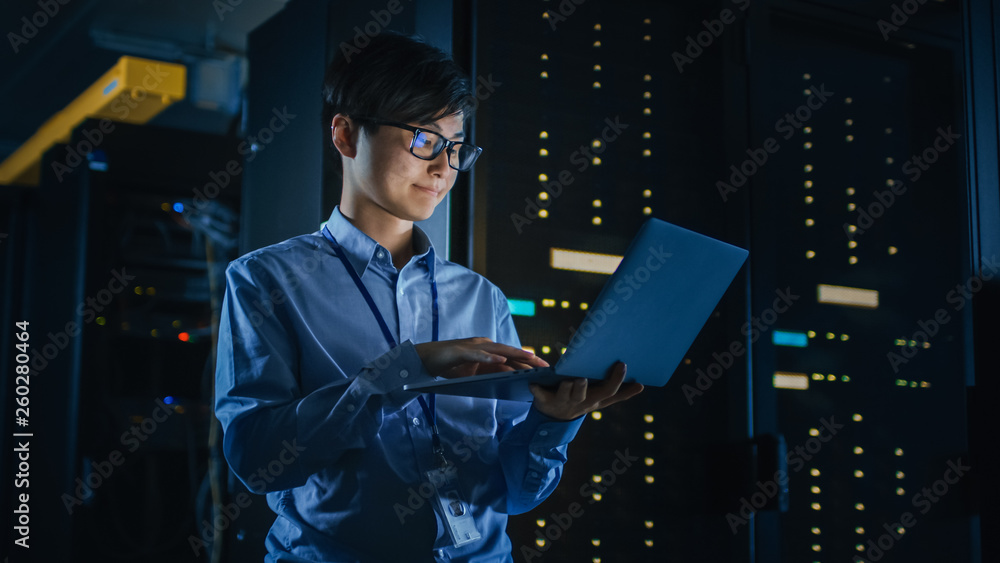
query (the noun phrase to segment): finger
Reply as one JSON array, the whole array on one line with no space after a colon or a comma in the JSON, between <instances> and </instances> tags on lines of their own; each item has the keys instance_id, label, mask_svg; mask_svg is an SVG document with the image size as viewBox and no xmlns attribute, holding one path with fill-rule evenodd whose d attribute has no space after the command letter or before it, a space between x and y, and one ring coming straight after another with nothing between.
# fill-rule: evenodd
<instances>
[{"instance_id":1,"label":"finger","mask_svg":"<svg viewBox=\"0 0 1000 563\"><path fill-rule=\"evenodd\" d=\"M574 384L573 380L566 379L560 382L560 384L556 393L555 401L561 403L567 403L571 400Z\"/></svg>"},{"instance_id":2,"label":"finger","mask_svg":"<svg viewBox=\"0 0 1000 563\"><path fill-rule=\"evenodd\" d=\"M536 367L529 364L512 360L508 360L506 365L511 367L517 370L532 369Z\"/></svg>"},{"instance_id":3,"label":"finger","mask_svg":"<svg viewBox=\"0 0 1000 563\"><path fill-rule=\"evenodd\" d=\"M644 390L644 386L634 382L627 385L620 391L613 396L600 402L597 408L604 408L629 399L639 394Z\"/></svg>"},{"instance_id":4,"label":"finger","mask_svg":"<svg viewBox=\"0 0 1000 563\"><path fill-rule=\"evenodd\" d=\"M572 382L571 399L577 403L581 403L585 401L587 397L588 380L584 378L579 378Z\"/></svg>"},{"instance_id":5,"label":"finger","mask_svg":"<svg viewBox=\"0 0 1000 563\"><path fill-rule=\"evenodd\" d=\"M508 360L514 360L524 362L536 367L548 367L549 365L546 361L529 351L514 347L498 343L490 342L484 342L476 345L479 348L490 353L503 356Z\"/></svg>"},{"instance_id":6,"label":"finger","mask_svg":"<svg viewBox=\"0 0 1000 563\"><path fill-rule=\"evenodd\" d=\"M612 368L610 377L594 388L590 395L600 401L615 396L618 392L624 380L626 373L626 367L624 363L618 362Z\"/></svg>"}]
</instances>

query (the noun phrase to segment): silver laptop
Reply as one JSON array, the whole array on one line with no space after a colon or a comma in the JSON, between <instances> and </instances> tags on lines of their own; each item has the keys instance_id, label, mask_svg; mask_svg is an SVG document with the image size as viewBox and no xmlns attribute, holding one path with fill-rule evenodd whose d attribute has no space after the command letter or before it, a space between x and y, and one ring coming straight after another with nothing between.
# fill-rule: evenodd
<instances>
[{"instance_id":1,"label":"silver laptop","mask_svg":"<svg viewBox=\"0 0 1000 563\"><path fill-rule=\"evenodd\" d=\"M748 256L745 250L651 217L643 224L614 273L607 281L555 366L433 381L403 386L408 391L525 401L534 400L529 388L531 382L552 387L567 378L605 379L615 362L621 360L627 364L626 382L636 381L646 386L664 386L670 378Z\"/></svg>"}]
</instances>

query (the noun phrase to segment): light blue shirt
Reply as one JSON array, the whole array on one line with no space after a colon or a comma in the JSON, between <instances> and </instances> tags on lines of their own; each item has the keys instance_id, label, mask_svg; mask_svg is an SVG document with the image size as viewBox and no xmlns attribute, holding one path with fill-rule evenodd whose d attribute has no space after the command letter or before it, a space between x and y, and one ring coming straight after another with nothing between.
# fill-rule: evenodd
<instances>
[{"instance_id":1,"label":"light blue shirt","mask_svg":"<svg viewBox=\"0 0 1000 563\"><path fill-rule=\"evenodd\" d=\"M382 562L465 561L511 561L512 546L506 534L507 515L528 512L548 497L561 477L567 447L583 420L552 420L526 403L437 395L437 420L446 457L457 466L462 494L469 504L482 540L456 549L435 510L425 472L436 467L431 429L414 393L401 390L404 384L431 380L412 344L431 341L432 306L428 260L435 264L441 340L481 336L519 348L520 344L504 294L479 274L438 257L425 234L414 226L414 257L398 271L389 252L346 220L337 207L326 223L375 301L398 345L390 350L375 317L321 230L252 252L230 263L220 325L216 382L216 413L224 428L224 452L233 471L251 491L265 494L277 517L267 537L268 561Z\"/></svg>"}]
</instances>

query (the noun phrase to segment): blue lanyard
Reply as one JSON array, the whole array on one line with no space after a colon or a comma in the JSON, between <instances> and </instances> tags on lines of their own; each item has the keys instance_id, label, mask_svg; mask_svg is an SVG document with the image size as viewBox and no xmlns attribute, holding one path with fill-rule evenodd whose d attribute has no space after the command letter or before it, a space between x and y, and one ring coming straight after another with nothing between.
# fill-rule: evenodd
<instances>
[{"instance_id":1,"label":"blue lanyard","mask_svg":"<svg viewBox=\"0 0 1000 563\"><path fill-rule=\"evenodd\" d=\"M379 325L385 339L391 350L396 347L397 343L373 299L354 268L350 263L345 253L325 224L322 230L324 236L330 243L335 254L341 261L365 300ZM443 461L443 452L436 419L436 398L434 394L429 394L430 402L429 406L422 395L417 397L426 418L431 425L434 453ZM438 341L439 333L438 299L433 260L428 259L427 264L430 275L430 279L432 302L432 341Z\"/></svg>"}]
</instances>

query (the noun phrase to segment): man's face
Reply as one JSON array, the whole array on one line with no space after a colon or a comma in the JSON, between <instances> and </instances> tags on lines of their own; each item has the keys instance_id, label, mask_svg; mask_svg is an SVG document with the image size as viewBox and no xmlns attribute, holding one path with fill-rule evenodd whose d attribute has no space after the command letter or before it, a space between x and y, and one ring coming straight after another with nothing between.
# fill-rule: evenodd
<instances>
[{"instance_id":1,"label":"man's face","mask_svg":"<svg viewBox=\"0 0 1000 563\"><path fill-rule=\"evenodd\" d=\"M409 148L413 135L411 131L387 125L381 125L375 134L360 133L352 173L354 184L364 197L398 218L410 221L419 221L429 218L437 204L442 201L454 184L458 172L449 166L447 151L443 151L433 160L422 160L411 154ZM462 114L455 114L430 123L420 124L412 123L408 124L436 132L450 140L462 140L464 136Z\"/></svg>"}]
</instances>

